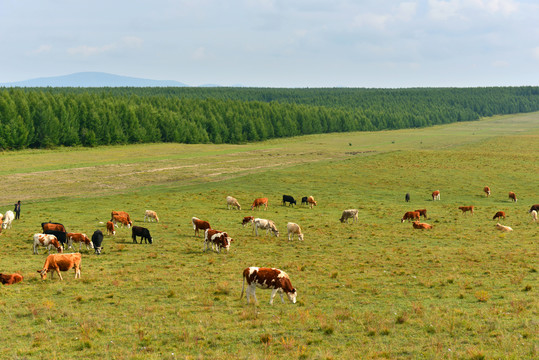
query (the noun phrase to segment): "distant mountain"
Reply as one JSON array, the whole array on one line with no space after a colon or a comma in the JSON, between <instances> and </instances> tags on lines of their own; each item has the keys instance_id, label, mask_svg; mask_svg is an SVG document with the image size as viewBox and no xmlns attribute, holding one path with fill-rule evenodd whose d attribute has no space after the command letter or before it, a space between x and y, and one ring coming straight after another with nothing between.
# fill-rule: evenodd
<instances>
[{"instance_id":1,"label":"distant mountain","mask_svg":"<svg viewBox=\"0 0 539 360\"><path fill-rule=\"evenodd\" d=\"M169 80L155 80L131 77L123 76L100 72L81 72L62 76L39 78L16 82L6 83L0 83L0 87L184 87L189 85L180 82Z\"/></svg>"}]
</instances>

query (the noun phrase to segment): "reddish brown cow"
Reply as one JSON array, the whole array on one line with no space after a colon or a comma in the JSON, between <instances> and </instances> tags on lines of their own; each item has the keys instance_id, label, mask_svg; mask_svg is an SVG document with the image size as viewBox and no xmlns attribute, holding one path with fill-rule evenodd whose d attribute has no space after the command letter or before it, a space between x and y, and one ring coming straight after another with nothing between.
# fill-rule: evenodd
<instances>
[{"instance_id":1,"label":"reddish brown cow","mask_svg":"<svg viewBox=\"0 0 539 360\"><path fill-rule=\"evenodd\" d=\"M91 248L93 249L94 247L92 241L88 238L86 234L80 233L67 233L66 238L67 236L68 245L67 249L71 248L75 249L73 247L73 243L79 243L79 250L80 252L83 243L85 244L87 249Z\"/></svg>"},{"instance_id":2,"label":"reddish brown cow","mask_svg":"<svg viewBox=\"0 0 539 360\"><path fill-rule=\"evenodd\" d=\"M491 193L491 191L489 187L487 186L485 186L483 190L486 194L487 197L489 197Z\"/></svg>"},{"instance_id":3,"label":"reddish brown cow","mask_svg":"<svg viewBox=\"0 0 539 360\"><path fill-rule=\"evenodd\" d=\"M244 228L246 224L254 222L254 217L252 216L247 216L243 218L242 223L242 224Z\"/></svg>"},{"instance_id":4,"label":"reddish brown cow","mask_svg":"<svg viewBox=\"0 0 539 360\"><path fill-rule=\"evenodd\" d=\"M411 212L406 212L401 220L401 222L404 222L406 220L420 220L420 213L416 211L409 211Z\"/></svg>"},{"instance_id":5,"label":"reddish brown cow","mask_svg":"<svg viewBox=\"0 0 539 360\"><path fill-rule=\"evenodd\" d=\"M0 274L0 282L5 285L9 285L20 282L24 279L23 278L20 274L14 273L16 274Z\"/></svg>"},{"instance_id":6,"label":"reddish brown cow","mask_svg":"<svg viewBox=\"0 0 539 360\"><path fill-rule=\"evenodd\" d=\"M420 223L419 221L415 221L411 224L413 224L413 228L418 229L432 229L432 225L425 223Z\"/></svg>"},{"instance_id":7,"label":"reddish brown cow","mask_svg":"<svg viewBox=\"0 0 539 360\"><path fill-rule=\"evenodd\" d=\"M57 231L66 232L65 226L59 223L46 222L41 224L43 231L43 232L48 231Z\"/></svg>"},{"instance_id":8,"label":"reddish brown cow","mask_svg":"<svg viewBox=\"0 0 539 360\"><path fill-rule=\"evenodd\" d=\"M114 224L118 224L118 223L129 228L132 226L132 222L129 217L125 216L126 215L114 214L111 220Z\"/></svg>"},{"instance_id":9,"label":"reddish brown cow","mask_svg":"<svg viewBox=\"0 0 539 360\"><path fill-rule=\"evenodd\" d=\"M255 199L251 207L251 211L252 210L255 208L257 208L263 205L265 206L264 210L267 210L268 206L268 198L258 198L256 199Z\"/></svg>"},{"instance_id":10,"label":"reddish brown cow","mask_svg":"<svg viewBox=\"0 0 539 360\"><path fill-rule=\"evenodd\" d=\"M440 192L441 191L437 190L433 192L432 195L433 201L440 200Z\"/></svg>"},{"instance_id":11,"label":"reddish brown cow","mask_svg":"<svg viewBox=\"0 0 539 360\"><path fill-rule=\"evenodd\" d=\"M220 248L224 248L228 253L230 245L233 240L226 232L224 232L212 229L206 229L205 232L205 238L203 251L205 252L208 247L209 250L210 243L213 249L220 253Z\"/></svg>"},{"instance_id":12,"label":"reddish brown cow","mask_svg":"<svg viewBox=\"0 0 539 360\"><path fill-rule=\"evenodd\" d=\"M106 224L107 234L110 235L115 235L115 230L114 223L112 221L108 221Z\"/></svg>"},{"instance_id":13,"label":"reddish brown cow","mask_svg":"<svg viewBox=\"0 0 539 360\"><path fill-rule=\"evenodd\" d=\"M509 197L513 202L517 202L516 194L513 192L509 192L508 198Z\"/></svg>"},{"instance_id":14,"label":"reddish brown cow","mask_svg":"<svg viewBox=\"0 0 539 360\"><path fill-rule=\"evenodd\" d=\"M38 274L39 272L42 280L45 280L48 272L53 271L51 275L51 280L53 277L54 271L57 272L61 280L63 280L60 271L67 271L74 267L75 274L75 278L80 278L81 253L72 253L70 254L52 254L47 257L44 266L42 270L37 270Z\"/></svg>"},{"instance_id":15,"label":"reddish brown cow","mask_svg":"<svg viewBox=\"0 0 539 360\"><path fill-rule=\"evenodd\" d=\"M413 211L418 212L419 212L421 217L422 215L426 220L427 218L427 210L425 209L418 209Z\"/></svg>"},{"instance_id":16,"label":"reddish brown cow","mask_svg":"<svg viewBox=\"0 0 539 360\"><path fill-rule=\"evenodd\" d=\"M199 233L199 230L202 230L203 232L208 229L211 229L209 222L201 220L195 217L192 217L192 223L194 230L194 234L196 237Z\"/></svg>"},{"instance_id":17,"label":"reddish brown cow","mask_svg":"<svg viewBox=\"0 0 539 360\"><path fill-rule=\"evenodd\" d=\"M247 282L247 289L246 293L247 297L247 304L250 300L250 295L252 295L257 303L255 291L257 287L268 289L272 289L272 293L270 299L270 305L273 305L273 299L278 291L284 304L283 291L292 303L296 303L297 293L296 289L292 285L288 276L284 271L274 268L267 268L249 267L243 270L243 279L242 292L240 298L242 298L245 287L245 282Z\"/></svg>"},{"instance_id":18,"label":"reddish brown cow","mask_svg":"<svg viewBox=\"0 0 539 360\"><path fill-rule=\"evenodd\" d=\"M505 220L506 216L505 212L501 211L499 211L494 215L493 219L498 219L499 221L499 218L503 217Z\"/></svg>"},{"instance_id":19,"label":"reddish brown cow","mask_svg":"<svg viewBox=\"0 0 539 360\"><path fill-rule=\"evenodd\" d=\"M458 208L463 212L461 213L465 213L469 211L473 215L474 210L474 206L462 206Z\"/></svg>"}]
</instances>

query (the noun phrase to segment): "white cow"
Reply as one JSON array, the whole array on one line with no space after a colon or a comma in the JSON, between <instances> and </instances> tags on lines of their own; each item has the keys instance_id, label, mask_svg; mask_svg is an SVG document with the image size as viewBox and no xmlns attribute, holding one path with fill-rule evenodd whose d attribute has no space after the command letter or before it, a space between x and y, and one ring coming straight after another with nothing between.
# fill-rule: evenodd
<instances>
[{"instance_id":1,"label":"white cow","mask_svg":"<svg viewBox=\"0 0 539 360\"><path fill-rule=\"evenodd\" d=\"M497 223L496 226L497 229L501 231L510 232L514 230L511 227L502 225L499 223Z\"/></svg>"},{"instance_id":2,"label":"white cow","mask_svg":"<svg viewBox=\"0 0 539 360\"><path fill-rule=\"evenodd\" d=\"M538 220L538 214L536 210L532 210L531 212L532 220L535 222L539 221Z\"/></svg>"},{"instance_id":3,"label":"white cow","mask_svg":"<svg viewBox=\"0 0 539 360\"><path fill-rule=\"evenodd\" d=\"M352 218L354 223L358 221L358 210L356 209L347 209L349 210L344 210L340 219L341 224L342 223L346 221L348 224L348 219Z\"/></svg>"},{"instance_id":4,"label":"white cow","mask_svg":"<svg viewBox=\"0 0 539 360\"><path fill-rule=\"evenodd\" d=\"M47 248L48 253L50 253L50 247L51 245L55 247L59 253L63 251L63 247L62 246L57 239L56 236L49 234L44 234L36 233L33 237L34 242L33 247L33 252L34 254L38 254L38 249L37 251L38 246L43 246Z\"/></svg>"},{"instance_id":5,"label":"white cow","mask_svg":"<svg viewBox=\"0 0 539 360\"><path fill-rule=\"evenodd\" d=\"M227 207L229 210L232 206L232 208L236 208L239 210L241 210L241 206L238 201L234 197L230 196L227 196L226 199L227 203Z\"/></svg>"},{"instance_id":6,"label":"white cow","mask_svg":"<svg viewBox=\"0 0 539 360\"><path fill-rule=\"evenodd\" d=\"M255 218L254 220L253 227L256 233L256 236L258 236L258 230L259 228L265 230L263 229L267 230L266 232L266 236L270 231L277 237L279 236L279 232L276 227L273 221L265 219Z\"/></svg>"},{"instance_id":7,"label":"white cow","mask_svg":"<svg viewBox=\"0 0 539 360\"><path fill-rule=\"evenodd\" d=\"M2 227L5 229L10 228L11 228L12 221L13 221L15 217L13 211L9 210L4 214L3 221Z\"/></svg>"},{"instance_id":8,"label":"white cow","mask_svg":"<svg viewBox=\"0 0 539 360\"><path fill-rule=\"evenodd\" d=\"M304 235L302 234L300 226L298 224L290 222L288 222L287 225L288 234L288 238L289 240L293 240L294 235L297 235L299 240L303 241L304 239Z\"/></svg>"},{"instance_id":9,"label":"white cow","mask_svg":"<svg viewBox=\"0 0 539 360\"><path fill-rule=\"evenodd\" d=\"M150 210L146 210L145 212L144 221L145 223L147 218L149 222L152 222L152 218L153 219L157 222L159 222L159 219L155 211Z\"/></svg>"}]
</instances>

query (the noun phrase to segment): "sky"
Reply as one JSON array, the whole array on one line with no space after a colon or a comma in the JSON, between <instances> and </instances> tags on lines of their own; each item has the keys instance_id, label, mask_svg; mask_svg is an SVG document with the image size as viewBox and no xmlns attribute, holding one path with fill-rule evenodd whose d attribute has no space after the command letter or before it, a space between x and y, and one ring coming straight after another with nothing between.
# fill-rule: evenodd
<instances>
[{"instance_id":1,"label":"sky","mask_svg":"<svg viewBox=\"0 0 539 360\"><path fill-rule=\"evenodd\" d=\"M255 0L0 0L0 83L91 71L158 80L174 80L193 86L205 85L309 88L318 87L350 87L375 88L508 86L539 85L539 1L531 0Z\"/></svg>"}]
</instances>

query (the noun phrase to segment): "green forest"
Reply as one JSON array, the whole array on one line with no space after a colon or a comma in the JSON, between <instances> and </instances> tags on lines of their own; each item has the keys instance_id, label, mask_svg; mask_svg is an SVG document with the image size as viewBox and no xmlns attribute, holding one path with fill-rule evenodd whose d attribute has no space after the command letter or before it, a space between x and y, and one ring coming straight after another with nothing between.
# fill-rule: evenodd
<instances>
[{"instance_id":1,"label":"green forest","mask_svg":"<svg viewBox=\"0 0 539 360\"><path fill-rule=\"evenodd\" d=\"M357 131L371 131L406 128L416 128L462 121L472 121L487 116L539 111L539 87L442 88L380 89L329 88L305 89L244 88L125 88L0 88L0 149L11 150L30 148L51 148L61 146L91 146L119 144L167 142L190 143L222 143L239 144L247 142L309 134Z\"/></svg>"}]
</instances>

